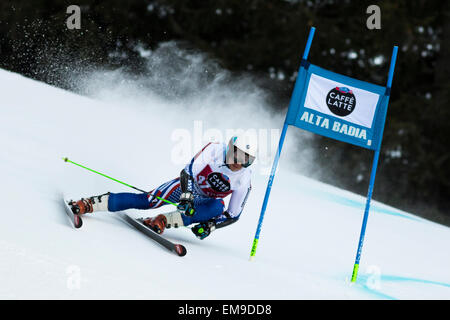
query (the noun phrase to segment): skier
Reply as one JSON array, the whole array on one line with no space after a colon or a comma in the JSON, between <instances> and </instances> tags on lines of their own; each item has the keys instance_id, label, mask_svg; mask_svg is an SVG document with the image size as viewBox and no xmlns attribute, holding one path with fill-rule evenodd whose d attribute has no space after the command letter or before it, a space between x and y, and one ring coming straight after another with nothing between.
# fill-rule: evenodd
<instances>
[{"instance_id":1,"label":"skier","mask_svg":"<svg viewBox=\"0 0 450 320\"><path fill-rule=\"evenodd\" d=\"M132 208L139 209L155 209L167 204L167 203L155 197L162 198L177 203L177 210L144 219L143 223L159 234L163 233L165 228L187 226L195 224L191 230L199 239L203 239L216 229L230 225L239 219L251 189L251 171L249 167L256 158L256 144L239 135L231 138L228 144L222 143L209 143L199 151L191 161L181 172L179 177L165 183L148 193L108 193L69 203L73 212L77 214L84 214L99 211L107 211L114 212ZM229 207L225 210L224 198L231 194Z\"/></svg>"}]
</instances>

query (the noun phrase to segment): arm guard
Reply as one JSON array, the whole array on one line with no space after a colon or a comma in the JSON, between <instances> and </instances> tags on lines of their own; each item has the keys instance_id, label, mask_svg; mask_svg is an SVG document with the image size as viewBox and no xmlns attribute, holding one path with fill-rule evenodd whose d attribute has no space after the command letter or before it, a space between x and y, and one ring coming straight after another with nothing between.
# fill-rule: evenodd
<instances>
[{"instance_id":1,"label":"arm guard","mask_svg":"<svg viewBox=\"0 0 450 320\"><path fill-rule=\"evenodd\" d=\"M226 218L226 219L220 222L217 222L215 225L216 229L225 227L234 223L240 218L238 217L232 218L228 212L226 210L223 214Z\"/></svg>"},{"instance_id":2,"label":"arm guard","mask_svg":"<svg viewBox=\"0 0 450 320\"><path fill-rule=\"evenodd\" d=\"M183 169L180 173L180 185L182 193L189 192L193 193L192 192L192 190L193 178ZM192 183L189 183L190 182Z\"/></svg>"}]
</instances>

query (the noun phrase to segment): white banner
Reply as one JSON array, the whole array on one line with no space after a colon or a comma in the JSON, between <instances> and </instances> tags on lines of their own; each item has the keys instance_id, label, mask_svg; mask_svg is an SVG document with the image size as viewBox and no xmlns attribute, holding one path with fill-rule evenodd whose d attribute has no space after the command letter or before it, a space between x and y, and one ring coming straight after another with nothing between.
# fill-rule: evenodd
<instances>
[{"instance_id":1,"label":"white banner","mask_svg":"<svg viewBox=\"0 0 450 320\"><path fill-rule=\"evenodd\" d=\"M351 123L369 128L372 128L372 124L375 113L379 95L368 91L352 87L343 83L333 81L312 73L307 91L304 107L315 110L324 114L340 118Z\"/></svg>"}]
</instances>

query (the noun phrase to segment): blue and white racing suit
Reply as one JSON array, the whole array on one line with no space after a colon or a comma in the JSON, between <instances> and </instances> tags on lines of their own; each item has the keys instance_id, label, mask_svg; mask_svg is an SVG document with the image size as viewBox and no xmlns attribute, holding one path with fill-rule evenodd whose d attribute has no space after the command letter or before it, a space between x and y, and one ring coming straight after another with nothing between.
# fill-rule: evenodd
<instances>
[{"instance_id":1,"label":"blue and white racing suit","mask_svg":"<svg viewBox=\"0 0 450 320\"><path fill-rule=\"evenodd\" d=\"M242 167L239 171L232 171L225 163L227 146L223 143L209 143L197 153L184 170L189 176L188 191L193 192L195 213L192 217L182 216L185 227L193 223L204 222L213 219L218 227L226 221L225 225L236 221L242 212L251 189L251 169ZM165 183L148 193L139 194L129 193L111 193L108 202L108 211L118 211L131 208L142 209L155 209L167 204L155 196L178 204L182 192L180 178L178 177ZM231 195L228 207L225 211L225 203L222 199Z\"/></svg>"}]
</instances>

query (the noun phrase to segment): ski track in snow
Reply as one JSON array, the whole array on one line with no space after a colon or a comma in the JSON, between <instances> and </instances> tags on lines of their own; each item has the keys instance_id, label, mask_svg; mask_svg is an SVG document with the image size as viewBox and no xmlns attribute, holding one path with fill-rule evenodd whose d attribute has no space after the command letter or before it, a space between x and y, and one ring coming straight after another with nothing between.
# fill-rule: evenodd
<instances>
[{"instance_id":1,"label":"ski track in snow","mask_svg":"<svg viewBox=\"0 0 450 320\"><path fill-rule=\"evenodd\" d=\"M64 156L142 188L150 189L178 175L182 165L173 163L170 158L171 131L202 117L188 113L179 120L171 105L155 98L140 109L83 97L0 69L1 98L0 117L0 165L2 172L2 223L0 227L0 299L313 299L450 299L450 229L375 201L372 204L357 284L349 282L356 252L365 201L364 197L304 177L287 169L282 156L266 213L255 261L248 261L251 246L267 182L267 176L260 174L256 163L252 192L239 222L230 227L218 230L203 241L196 239L188 229L166 230L165 237L186 246L188 254L181 258L165 250L112 214L101 212L85 218L81 230L73 229L60 201L63 193L75 198L110 192L134 192L125 187L61 161ZM134 216L152 216L168 209L164 207L153 211L128 210ZM211 111L216 118L220 116L220 111Z\"/></svg>"}]
</instances>

